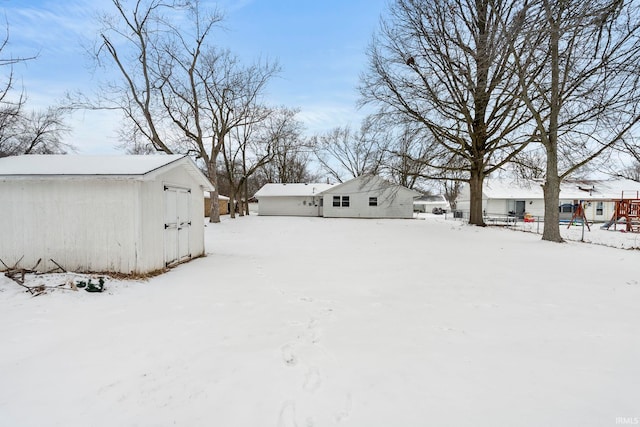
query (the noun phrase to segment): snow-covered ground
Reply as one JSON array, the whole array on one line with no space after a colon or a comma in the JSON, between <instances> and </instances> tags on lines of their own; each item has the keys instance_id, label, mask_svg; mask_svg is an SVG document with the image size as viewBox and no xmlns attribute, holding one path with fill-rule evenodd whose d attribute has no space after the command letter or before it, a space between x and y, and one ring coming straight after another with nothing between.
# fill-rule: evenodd
<instances>
[{"instance_id":1,"label":"snow-covered ground","mask_svg":"<svg viewBox=\"0 0 640 427\"><path fill-rule=\"evenodd\" d=\"M270 217L226 219L205 229L208 255L146 281L107 281L106 293L58 290L34 298L3 275L0 280L0 427L227 426L319 427L330 426L612 426L640 419L640 252L574 242L557 244L541 241L539 235L491 227L480 228L426 214L423 220L366 220ZM630 238L629 233L610 232L606 237ZM67 280L62 275L47 279L50 285Z\"/></svg>"}]
</instances>

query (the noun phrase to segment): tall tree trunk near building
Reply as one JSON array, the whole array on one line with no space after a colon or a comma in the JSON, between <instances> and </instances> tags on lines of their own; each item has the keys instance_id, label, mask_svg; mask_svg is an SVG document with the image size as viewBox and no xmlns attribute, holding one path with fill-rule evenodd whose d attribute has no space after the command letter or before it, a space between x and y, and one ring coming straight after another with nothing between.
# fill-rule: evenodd
<instances>
[{"instance_id":1,"label":"tall tree trunk near building","mask_svg":"<svg viewBox=\"0 0 640 427\"><path fill-rule=\"evenodd\" d=\"M544 223L542 240L554 242L563 242L560 232L559 225L559 212L558 203L560 191L560 186L561 180L558 175L556 169L556 173L548 174L543 186L544 200ZM548 161L547 163L547 168L552 167Z\"/></svg>"},{"instance_id":2,"label":"tall tree trunk near building","mask_svg":"<svg viewBox=\"0 0 640 427\"><path fill-rule=\"evenodd\" d=\"M482 190L484 179L484 174L476 167L471 169L471 176L469 180L470 201L469 224L484 226L484 216L482 204Z\"/></svg>"},{"instance_id":3,"label":"tall tree trunk near building","mask_svg":"<svg viewBox=\"0 0 640 427\"><path fill-rule=\"evenodd\" d=\"M560 96L560 75L559 42L560 38L559 23L549 11L548 19L549 29L549 41L551 68L551 77L549 123L547 134L541 137L546 150L546 180L543 187L545 206L545 214L542 240L555 242L563 242L559 229L559 198L561 178L558 173L558 134L560 107L561 103Z\"/></svg>"},{"instance_id":4,"label":"tall tree trunk near building","mask_svg":"<svg viewBox=\"0 0 640 427\"><path fill-rule=\"evenodd\" d=\"M243 191L245 202L245 213L248 217L250 214L249 200L248 189L248 181L246 178L243 184Z\"/></svg>"},{"instance_id":5,"label":"tall tree trunk near building","mask_svg":"<svg viewBox=\"0 0 640 427\"><path fill-rule=\"evenodd\" d=\"M214 191L210 193L210 200L211 206L209 219L210 223L220 223L219 193L216 166L216 158L213 158L207 163L209 179L212 184L214 188Z\"/></svg>"}]
</instances>

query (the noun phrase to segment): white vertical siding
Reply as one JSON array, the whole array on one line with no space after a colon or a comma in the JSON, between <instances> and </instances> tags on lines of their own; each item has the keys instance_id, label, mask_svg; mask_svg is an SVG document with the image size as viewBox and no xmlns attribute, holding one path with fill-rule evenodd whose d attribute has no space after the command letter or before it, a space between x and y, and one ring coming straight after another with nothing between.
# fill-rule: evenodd
<instances>
[{"instance_id":1,"label":"white vertical siding","mask_svg":"<svg viewBox=\"0 0 640 427\"><path fill-rule=\"evenodd\" d=\"M2 241L0 256L10 267L23 257L19 267L32 268L40 257L39 271L47 271L56 267L52 259L68 270L129 272L135 270L135 229L137 182L122 180L64 179L19 179L0 182L4 201L0 210L0 226Z\"/></svg>"},{"instance_id":2,"label":"white vertical siding","mask_svg":"<svg viewBox=\"0 0 640 427\"><path fill-rule=\"evenodd\" d=\"M188 199L191 224L189 231L189 245L192 258L204 255L205 251L204 244L204 225L205 219L201 214L204 209L204 199L202 195L202 187L181 168L175 168L164 171L152 179L142 183L143 189L141 193L141 227L140 248L145 254L141 261L145 271L154 271L165 267L164 216L165 209L164 202L164 186L168 185L191 190Z\"/></svg>"},{"instance_id":3,"label":"white vertical siding","mask_svg":"<svg viewBox=\"0 0 640 427\"><path fill-rule=\"evenodd\" d=\"M146 273L164 268L164 256L163 187L166 182L191 189L188 200L191 219L188 242L191 257L204 255L204 227L202 187L183 167L174 167L146 181L136 177L18 177L0 178L0 258L10 267L20 260L19 267L32 268L41 257L38 271L47 271L56 268L51 259L70 271L116 272L124 273Z\"/></svg>"},{"instance_id":4,"label":"white vertical siding","mask_svg":"<svg viewBox=\"0 0 640 427\"><path fill-rule=\"evenodd\" d=\"M319 201L320 197L306 196L264 196L259 199L258 206L258 213L262 216L272 216L276 215L289 216L319 216Z\"/></svg>"},{"instance_id":5,"label":"white vertical siding","mask_svg":"<svg viewBox=\"0 0 640 427\"><path fill-rule=\"evenodd\" d=\"M359 218L413 218L413 198L418 194L404 187L391 184L376 177L360 177L331 189L323 193L323 217ZM333 196L349 196L349 207L339 206L333 206ZM377 198L377 206L369 206L369 200L373 197Z\"/></svg>"}]
</instances>

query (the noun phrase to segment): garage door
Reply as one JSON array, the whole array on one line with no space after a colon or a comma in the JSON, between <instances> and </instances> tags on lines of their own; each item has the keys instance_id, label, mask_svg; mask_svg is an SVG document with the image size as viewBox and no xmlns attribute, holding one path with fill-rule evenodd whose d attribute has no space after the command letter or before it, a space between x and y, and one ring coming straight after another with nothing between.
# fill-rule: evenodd
<instances>
[{"instance_id":1,"label":"garage door","mask_svg":"<svg viewBox=\"0 0 640 427\"><path fill-rule=\"evenodd\" d=\"M165 266L169 266L191 258L189 240L191 222L190 201L191 193L190 189L171 186L164 186L164 209L165 207L164 223Z\"/></svg>"}]
</instances>

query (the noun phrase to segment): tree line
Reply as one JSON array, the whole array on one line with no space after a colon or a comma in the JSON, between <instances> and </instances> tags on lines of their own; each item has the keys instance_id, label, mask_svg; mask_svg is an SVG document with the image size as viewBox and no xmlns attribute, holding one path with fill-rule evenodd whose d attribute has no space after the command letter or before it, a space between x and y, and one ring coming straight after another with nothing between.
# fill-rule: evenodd
<instances>
[{"instance_id":1,"label":"tree line","mask_svg":"<svg viewBox=\"0 0 640 427\"><path fill-rule=\"evenodd\" d=\"M545 213L544 240L561 241L557 225L560 182L565 178L607 168L609 173L638 179L640 151L635 134L640 117L640 6L637 0L397 0L389 4L367 50L368 61L360 82L361 105L374 111L356 127L339 127L308 137L294 107L268 105L263 97L268 83L281 72L278 62L258 59L249 64L214 43L224 15L199 0L112 0L113 10L99 18L102 27L91 52L96 64L116 72L91 94L69 94L63 107L44 113L24 114L24 98L7 96L14 88L11 72L0 96L0 155L64 152L70 148L60 142L65 131L63 113L75 109L118 109L125 117L120 134L128 153L183 153L192 155L214 186L211 222L219 222L218 194L222 190L234 200L245 201L265 182L298 182L328 179L337 183L366 173L379 174L410 188L424 189L436 180L450 200L454 200L461 183L468 183L471 191L470 224L483 225L481 193L485 177L505 173L544 179ZM5 68L28 58L0 62Z\"/></svg>"}]
</instances>

